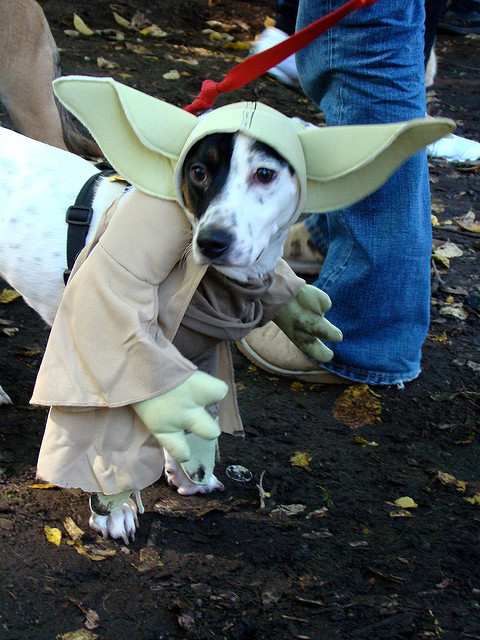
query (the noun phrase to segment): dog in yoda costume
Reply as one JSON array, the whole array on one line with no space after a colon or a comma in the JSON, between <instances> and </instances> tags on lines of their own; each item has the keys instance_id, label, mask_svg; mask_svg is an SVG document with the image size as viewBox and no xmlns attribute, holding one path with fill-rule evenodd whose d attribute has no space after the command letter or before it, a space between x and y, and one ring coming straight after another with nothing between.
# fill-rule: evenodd
<instances>
[{"instance_id":1,"label":"dog in yoda costume","mask_svg":"<svg viewBox=\"0 0 480 640\"><path fill-rule=\"evenodd\" d=\"M304 283L281 259L283 243L290 227L302 212L323 212L347 206L377 189L406 158L453 129L453 122L436 118L378 126L309 128L260 103L237 103L216 109L199 118L176 107L109 79L72 76L55 81L55 94L90 131L115 169L134 187L106 210L93 240L78 257L56 315L31 402L51 407L38 460L38 477L61 486L80 488L91 494L91 526L105 536L133 539L137 521L137 508L131 497L135 492L141 510L138 492L160 478L167 460L167 476L186 493L222 488L213 474L217 439L221 431L243 433L236 403L228 341L240 339L252 329L273 319L298 347L318 361L328 361L333 354L318 338L339 341L342 333L323 317L331 304L326 294ZM290 164L298 182L298 199L286 213L279 202L275 232L268 235L248 264L215 266L214 260L198 259L189 249L202 220L193 214L184 197L182 169L186 156L195 144L214 133L240 133L273 149Z\"/></svg>"}]
</instances>

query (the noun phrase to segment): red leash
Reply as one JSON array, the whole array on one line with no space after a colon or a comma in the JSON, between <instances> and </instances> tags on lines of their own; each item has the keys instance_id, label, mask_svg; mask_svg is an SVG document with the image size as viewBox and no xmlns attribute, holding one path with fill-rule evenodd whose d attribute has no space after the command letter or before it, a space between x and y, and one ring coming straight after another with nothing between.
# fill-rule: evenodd
<instances>
[{"instance_id":1,"label":"red leash","mask_svg":"<svg viewBox=\"0 0 480 640\"><path fill-rule=\"evenodd\" d=\"M183 108L188 112L194 114L201 110L209 109L213 106L216 98L221 93L235 90L244 86L311 42L336 24L350 13L358 9L374 4L378 0L351 0L342 6L299 31L280 43L262 52L248 58L231 69L220 83L207 79L202 84L202 88L196 99L189 105Z\"/></svg>"}]
</instances>

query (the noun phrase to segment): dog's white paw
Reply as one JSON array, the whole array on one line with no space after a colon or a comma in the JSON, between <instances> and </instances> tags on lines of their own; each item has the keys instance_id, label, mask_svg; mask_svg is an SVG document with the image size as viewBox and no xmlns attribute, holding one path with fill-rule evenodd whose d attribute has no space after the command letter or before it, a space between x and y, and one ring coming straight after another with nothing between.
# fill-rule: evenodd
<instances>
[{"instance_id":1,"label":"dog's white paw","mask_svg":"<svg viewBox=\"0 0 480 640\"><path fill-rule=\"evenodd\" d=\"M165 467L165 473L168 484L176 489L179 494L184 495L204 494L209 493L215 490L224 490L224 485L212 474L210 478L206 484L196 484L189 479L181 465L170 456L166 456Z\"/></svg>"},{"instance_id":2,"label":"dog's white paw","mask_svg":"<svg viewBox=\"0 0 480 640\"><path fill-rule=\"evenodd\" d=\"M138 526L137 507L133 500L129 498L117 509L107 516L97 514L92 511L89 521L89 526L106 539L110 536L113 539L122 539L126 545L135 540L135 534Z\"/></svg>"},{"instance_id":3,"label":"dog's white paw","mask_svg":"<svg viewBox=\"0 0 480 640\"><path fill-rule=\"evenodd\" d=\"M12 404L12 401L8 395L3 389L0 385L0 405L5 404Z\"/></svg>"}]
</instances>

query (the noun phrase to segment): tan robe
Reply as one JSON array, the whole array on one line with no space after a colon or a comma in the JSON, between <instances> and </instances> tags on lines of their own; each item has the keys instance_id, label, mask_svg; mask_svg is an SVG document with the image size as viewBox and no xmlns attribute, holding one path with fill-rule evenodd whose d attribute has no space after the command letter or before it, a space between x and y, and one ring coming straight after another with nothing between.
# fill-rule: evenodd
<instances>
[{"instance_id":1,"label":"tan robe","mask_svg":"<svg viewBox=\"0 0 480 640\"><path fill-rule=\"evenodd\" d=\"M155 482L162 474L164 463L162 449L133 411L130 405L162 394L184 382L197 368L172 343L194 293L208 268L196 265L187 250L191 240L191 226L179 204L135 192L112 204L105 213L94 240L78 257L55 320L39 372L31 403L51 407L40 452L37 471L39 477L61 486L112 494L127 490L141 489ZM263 309L262 324L272 318L296 296L304 281L296 276L284 262L280 261L275 270L273 282L261 299ZM231 433L242 433L243 429L237 408L230 353L227 341L220 341L217 375L229 384L229 393L218 409L221 430Z\"/></svg>"}]
</instances>

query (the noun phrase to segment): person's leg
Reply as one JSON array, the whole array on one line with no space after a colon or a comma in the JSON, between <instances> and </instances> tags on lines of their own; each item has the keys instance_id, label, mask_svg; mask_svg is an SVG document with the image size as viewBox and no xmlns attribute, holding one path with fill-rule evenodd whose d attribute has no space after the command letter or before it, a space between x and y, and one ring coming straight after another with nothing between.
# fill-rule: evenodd
<instances>
[{"instance_id":1,"label":"person's leg","mask_svg":"<svg viewBox=\"0 0 480 640\"><path fill-rule=\"evenodd\" d=\"M425 153L420 153L405 163L383 187L363 201L344 210L327 214L329 248L316 285L330 295L334 304L327 317L344 332L344 342L331 346L335 353L334 360L322 367L347 378L374 384L389 384L411 380L420 373L421 348L429 325L431 232L428 169ZM424 0L391 0L355 12L296 55L303 89L324 112L328 126L366 124L407 120L425 116L424 59ZM342 4L342 0L300 0L297 30ZM325 238L322 219L317 216L318 230L312 217L307 224L314 239L317 231Z\"/></svg>"},{"instance_id":2,"label":"person's leg","mask_svg":"<svg viewBox=\"0 0 480 640\"><path fill-rule=\"evenodd\" d=\"M292 35L295 31L298 8L299 0L277 0L276 7L276 27L288 35Z\"/></svg>"}]
</instances>

